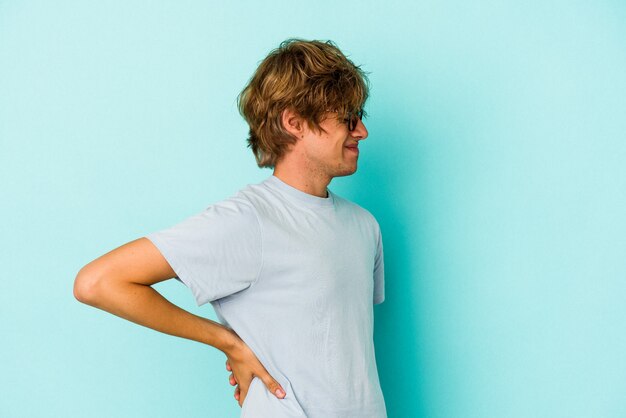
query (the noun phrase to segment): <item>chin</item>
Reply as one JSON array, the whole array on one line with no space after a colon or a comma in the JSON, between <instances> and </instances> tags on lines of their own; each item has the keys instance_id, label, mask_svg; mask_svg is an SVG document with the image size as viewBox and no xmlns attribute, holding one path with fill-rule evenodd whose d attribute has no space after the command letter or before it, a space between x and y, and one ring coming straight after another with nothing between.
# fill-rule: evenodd
<instances>
[{"instance_id":1,"label":"chin","mask_svg":"<svg viewBox=\"0 0 626 418\"><path fill-rule=\"evenodd\" d=\"M336 172L337 173L333 173L333 177L339 177L348 176L353 174L357 171L356 167L353 169L348 169Z\"/></svg>"}]
</instances>

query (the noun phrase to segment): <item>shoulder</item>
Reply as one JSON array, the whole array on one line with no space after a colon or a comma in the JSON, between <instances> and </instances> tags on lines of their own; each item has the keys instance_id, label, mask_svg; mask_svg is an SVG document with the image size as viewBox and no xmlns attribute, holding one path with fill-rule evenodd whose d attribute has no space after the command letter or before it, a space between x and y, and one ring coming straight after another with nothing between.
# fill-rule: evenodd
<instances>
[{"instance_id":1,"label":"shoulder","mask_svg":"<svg viewBox=\"0 0 626 418\"><path fill-rule=\"evenodd\" d=\"M254 209L258 210L270 200L271 191L262 183L252 183L248 184L228 199L230 201L234 204L245 206L247 205Z\"/></svg>"},{"instance_id":2,"label":"shoulder","mask_svg":"<svg viewBox=\"0 0 626 418\"><path fill-rule=\"evenodd\" d=\"M249 214L253 212L254 206L251 201L247 194L245 193L245 189L241 189L227 198L209 205L205 210L220 210L227 212L242 214Z\"/></svg>"},{"instance_id":3,"label":"shoulder","mask_svg":"<svg viewBox=\"0 0 626 418\"><path fill-rule=\"evenodd\" d=\"M235 231L244 230L253 230L258 229L258 221L255 207L245 195L239 191L224 199L210 204L190 218L186 220L190 227L196 228L199 230L209 230L213 233L219 229L225 234Z\"/></svg>"}]
</instances>

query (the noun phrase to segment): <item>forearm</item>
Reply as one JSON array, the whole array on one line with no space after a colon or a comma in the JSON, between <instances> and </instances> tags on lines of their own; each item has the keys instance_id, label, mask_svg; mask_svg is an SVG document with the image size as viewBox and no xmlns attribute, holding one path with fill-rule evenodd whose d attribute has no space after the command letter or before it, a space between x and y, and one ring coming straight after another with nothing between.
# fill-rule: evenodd
<instances>
[{"instance_id":1,"label":"forearm","mask_svg":"<svg viewBox=\"0 0 626 418\"><path fill-rule=\"evenodd\" d=\"M83 302L138 324L167 334L200 342L214 347L226 353L237 343L235 336L228 328L212 320L195 315L173 304L165 298L151 286L134 283L101 280L94 286L91 297Z\"/></svg>"}]
</instances>

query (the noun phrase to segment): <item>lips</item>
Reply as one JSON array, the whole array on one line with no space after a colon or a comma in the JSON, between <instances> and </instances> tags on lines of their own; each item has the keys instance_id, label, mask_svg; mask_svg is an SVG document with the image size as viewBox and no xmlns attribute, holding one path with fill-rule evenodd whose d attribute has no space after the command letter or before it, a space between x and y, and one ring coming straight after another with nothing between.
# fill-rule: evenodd
<instances>
[{"instance_id":1,"label":"lips","mask_svg":"<svg viewBox=\"0 0 626 418\"><path fill-rule=\"evenodd\" d=\"M344 147L357 154L359 153L359 151L358 146L354 145L349 145L351 146L346 146Z\"/></svg>"}]
</instances>

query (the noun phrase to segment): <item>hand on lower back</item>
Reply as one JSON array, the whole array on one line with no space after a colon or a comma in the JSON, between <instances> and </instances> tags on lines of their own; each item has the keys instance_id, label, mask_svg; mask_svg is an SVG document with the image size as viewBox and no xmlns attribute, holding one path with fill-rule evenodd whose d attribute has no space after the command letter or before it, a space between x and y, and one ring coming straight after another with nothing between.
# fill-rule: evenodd
<instances>
[{"instance_id":1,"label":"hand on lower back","mask_svg":"<svg viewBox=\"0 0 626 418\"><path fill-rule=\"evenodd\" d=\"M246 397L252 379L256 376L264 383L270 392L280 399L285 396L285 392L279 383L270 375L251 349L236 335L237 343L229 350L225 352L227 358L226 365L226 369L232 372L229 378L230 385L237 385L235 392L235 396L241 408Z\"/></svg>"}]
</instances>

